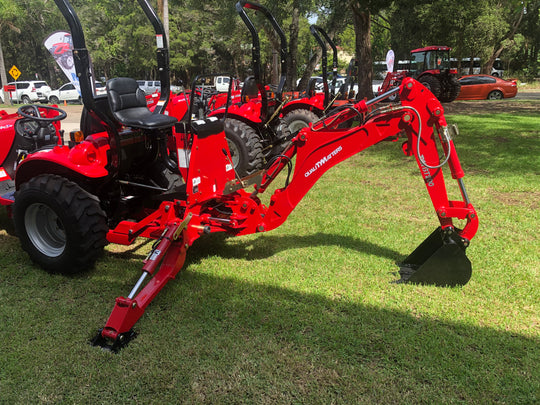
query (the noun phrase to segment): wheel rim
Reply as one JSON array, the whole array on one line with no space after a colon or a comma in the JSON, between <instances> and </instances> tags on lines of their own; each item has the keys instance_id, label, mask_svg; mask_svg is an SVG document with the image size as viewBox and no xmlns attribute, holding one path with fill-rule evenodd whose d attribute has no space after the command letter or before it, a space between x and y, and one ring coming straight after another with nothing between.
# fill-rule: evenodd
<instances>
[{"instance_id":1,"label":"wheel rim","mask_svg":"<svg viewBox=\"0 0 540 405\"><path fill-rule=\"evenodd\" d=\"M29 206L25 213L25 226L28 237L33 244L40 252L49 257L57 257L61 255L65 249L66 243L66 236L63 224L59 217L52 209L45 205L40 203L36 203Z\"/></svg>"},{"instance_id":2,"label":"wheel rim","mask_svg":"<svg viewBox=\"0 0 540 405\"><path fill-rule=\"evenodd\" d=\"M293 120L288 126L290 130L291 133L294 133L308 126L308 125L305 121L301 120Z\"/></svg>"},{"instance_id":3,"label":"wheel rim","mask_svg":"<svg viewBox=\"0 0 540 405\"><path fill-rule=\"evenodd\" d=\"M231 156L232 161L234 168L237 168L240 160L240 152L237 145L233 142L231 140L227 139L227 144L228 142L229 149Z\"/></svg>"}]
</instances>

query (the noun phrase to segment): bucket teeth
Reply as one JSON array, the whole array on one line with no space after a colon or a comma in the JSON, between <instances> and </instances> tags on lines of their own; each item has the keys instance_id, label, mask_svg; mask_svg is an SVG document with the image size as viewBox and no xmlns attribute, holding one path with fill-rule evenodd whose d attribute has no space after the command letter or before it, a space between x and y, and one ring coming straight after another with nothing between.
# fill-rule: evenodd
<instances>
[{"instance_id":1,"label":"bucket teeth","mask_svg":"<svg viewBox=\"0 0 540 405\"><path fill-rule=\"evenodd\" d=\"M439 227L427 238L400 264L399 274L401 278L396 282L401 283L411 283L440 286L461 286L466 284L470 279L472 272L471 263L465 254L466 242L462 241L456 230L443 230Z\"/></svg>"}]
</instances>

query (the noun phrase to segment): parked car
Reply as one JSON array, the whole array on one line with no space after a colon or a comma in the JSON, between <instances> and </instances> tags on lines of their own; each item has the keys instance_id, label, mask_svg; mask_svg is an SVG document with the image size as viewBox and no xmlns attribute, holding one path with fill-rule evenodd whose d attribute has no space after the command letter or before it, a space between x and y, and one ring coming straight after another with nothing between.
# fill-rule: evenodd
<instances>
[{"instance_id":1,"label":"parked car","mask_svg":"<svg viewBox=\"0 0 540 405\"><path fill-rule=\"evenodd\" d=\"M482 99L499 100L505 98L515 97L517 93L517 85L516 81L510 81L487 75L466 75L457 80L461 83L461 90L459 95L455 100L475 100Z\"/></svg>"},{"instance_id":2,"label":"parked car","mask_svg":"<svg viewBox=\"0 0 540 405\"><path fill-rule=\"evenodd\" d=\"M148 80L150 81L142 80L136 80L139 85L139 86L147 95L152 94L156 92L160 92L161 90L161 85L160 81L156 81ZM183 87L171 85L170 89L173 93L177 93L181 91L183 91Z\"/></svg>"},{"instance_id":3,"label":"parked car","mask_svg":"<svg viewBox=\"0 0 540 405\"><path fill-rule=\"evenodd\" d=\"M95 94L99 96L99 95L103 95L106 94L106 85L100 82L95 82Z\"/></svg>"},{"instance_id":4,"label":"parked car","mask_svg":"<svg viewBox=\"0 0 540 405\"><path fill-rule=\"evenodd\" d=\"M81 96L73 83L67 83L62 86L57 90L51 91L49 97L49 102L52 104L58 104L65 101L68 102L75 102L82 103L82 99Z\"/></svg>"},{"instance_id":5,"label":"parked car","mask_svg":"<svg viewBox=\"0 0 540 405\"><path fill-rule=\"evenodd\" d=\"M17 103L29 104L33 102L37 102L46 103L49 101L49 97L51 89L45 81L20 81L8 83L8 87L10 85L15 86L16 90L15 92L12 92L11 98L12 102Z\"/></svg>"}]
</instances>

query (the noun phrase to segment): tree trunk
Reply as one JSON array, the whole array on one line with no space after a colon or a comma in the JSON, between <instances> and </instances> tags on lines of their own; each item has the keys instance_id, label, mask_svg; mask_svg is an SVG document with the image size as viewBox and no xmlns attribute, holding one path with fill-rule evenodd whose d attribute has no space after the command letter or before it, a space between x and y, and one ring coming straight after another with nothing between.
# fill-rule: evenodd
<instances>
[{"instance_id":1,"label":"tree trunk","mask_svg":"<svg viewBox=\"0 0 540 405\"><path fill-rule=\"evenodd\" d=\"M287 65L286 88L290 90L294 89L296 78L298 46L299 22L299 9L296 0L293 5L292 19L291 24L289 28L289 47L287 59Z\"/></svg>"},{"instance_id":2,"label":"tree trunk","mask_svg":"<svg viewBox=\"0 0 540 405\"><path fill-rule=\"evenodd\" d=\"M369 99L373 98L372 81L372 65L371 42L371 14L358 6L352 5L353 15L353 21L356 39L355 44L356 61L358 66L356 70L358 85L358 93L356 97L357 99L361 99L365 98Z\"/></svg>"},{"instance_id":3,"label":"tree trunk","mask_svg":"<svg viewBox=\"0 0 540 405\"><path fill-rule=\"evenodd\" d=\"M521 11L514 22L512 24L510 30L496 45L490 57L486 63L482 67L482 73L487 74L491 74L493 65L495 61L500 55L504 48L503 42L507 39L513 40L518 29L524 16L525 8L521 6Z\"/></svg>"},{"instance_id":4,"label":"tree trunk","mask_svg":"<svg viewBox=\"0 0 540 405\"><path fill-rule=\"evenodd\" d=\"M8 81L6 73L5 60L4 62L3 50L1 40L1 36L0 38L0 76L2 83L2 87L1 92L2 90L3 99L5 103L9 103L9 93L4 91L4 86L7 85Z\"/></svg>"}]
</instances>

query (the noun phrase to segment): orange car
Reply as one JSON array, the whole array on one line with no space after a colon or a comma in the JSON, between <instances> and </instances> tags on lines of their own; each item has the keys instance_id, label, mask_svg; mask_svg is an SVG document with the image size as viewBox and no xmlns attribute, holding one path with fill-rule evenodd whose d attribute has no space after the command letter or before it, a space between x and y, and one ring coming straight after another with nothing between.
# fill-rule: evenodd
<instances>
[{"instance_id":1,"label":"orange car","mask_svg":"<svg viewBox=\"0 0 540 405\"><path fill-rule=\"evenodd\" d=\"M517 85L516 81L509 81L487 75L466 75L457 80L461 83L461 90L459 95L455 100L471 100L482 99L499 100L505 98L515 97L517 93Z\"/></svg>"}]
</instances>

